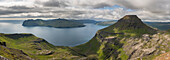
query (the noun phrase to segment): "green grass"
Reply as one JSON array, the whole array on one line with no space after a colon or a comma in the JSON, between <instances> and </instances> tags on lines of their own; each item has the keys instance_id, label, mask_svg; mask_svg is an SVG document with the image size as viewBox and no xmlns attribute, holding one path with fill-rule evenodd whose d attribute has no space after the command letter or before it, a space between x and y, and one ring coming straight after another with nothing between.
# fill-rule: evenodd
<instances>
[{"instance_id":1,"label":"green grass","mask_svg":"<svg viewBox=\"0 0 170 60\"><path fill-rule=\"evenodd\" d=\"M64 47L60 47L52 46L54 45L48 43L48 42L33 35L29 36L25 36L25 34L23 34L15 35L15 40L14 38L9 36L10 35L12 34L0 34L1 35L0 38L0 42L6 42L8 48L16 49L21 50L27 54L32 58L36 59L45 60L58 57L59 58L64 58L73 56L68 48ZM38 52L39 54L41 50L44 50L54 51L55 52L51 55L41 55L37 54ZM0 49L0 51L7 51L8 52L4 52L1 52L0 55L4 56L5 57L10 58L10 57L12 58L10 54L6 54L9 53L8 50L11 50L9 49ZM36 41L41 41L39 42L34 42ZM37 49L42 49L40 50ZM15 52L14 50L13 52Z\"/></svg>"},{"instance_id":2,"label":"green grass","mask_svg":"<svg viewBox=\"0 0 170 60\"><path fill-rule=\"evenodd\" d=\"M125 54L125 50L124 52L123 48L121 48L117 50L121 52L120 55L121 60L127 60L129 56Z\"/></svg>"},{"instance_id":3,"label":"green grass","mask_svg":"<svg viewBox=\"0 0 170 60\"><path fill-rule=\"evenodd\" d=\"M100 45L99 39L98 41L96 37L93 38L93 39L86 43L75 47L73 47L71 48L78 52L86 55L95 54L96 54L99 49Z\"/></svg>"},{"instance_id":4,"label":"green grass","mask_svg":"<svg viewBox=\"0 0 170 60\"><path fill-rule=\"evenodd\" d=\"M103 50L105 47L106 42L103 42L100 47L101 48L97 51L98 55L99 60L100 59L104 59L105 58L105 54L104 54Z\"/></svg>"}]
</instances>

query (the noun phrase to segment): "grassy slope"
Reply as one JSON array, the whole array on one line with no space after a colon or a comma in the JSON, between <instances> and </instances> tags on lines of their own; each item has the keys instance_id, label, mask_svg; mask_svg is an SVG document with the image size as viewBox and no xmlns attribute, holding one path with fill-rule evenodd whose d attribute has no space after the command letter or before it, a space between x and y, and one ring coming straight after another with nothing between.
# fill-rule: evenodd
<instances>
[{"instance_id":1,"label":"grassy slope","mask_svg":"<svg viewBox=\"0 0 170 60\"><path fill-rule=\"evenodd\" d=\"M8 48L4 46L1 46L0 44L0 56L4 56L5 58L12 59L16 59L14 60L19 59L23 59L28 60L29 59L27 55L20 50L16 49Z\"/></svg>"},{"instance_id":2,"label":"grassy slope","mask_svg":"<svg viewBox=\"0 0 170 60\"><path fill-rule=\"evenodd\" d=\"M50 44L44 40L34 36L35 35L24 36L28 34L24 34L14 35L16 36L9 34L0 34L0 40L1 42L5 42L7 43L7 47L10 48L17 49L21 50L30 56L31 58L44 60L53 58L60 59L69 59L72 55L67 47L56 47ZM40 53L41 51L45 50L54 51L54 53L50 55L40 55L37 53ZM12 57L9 55L10 56L2 54L2 56L8 57ZM3 50L0 49L2 52ZM40 49L42 50L39 50Z\"/></svg>"},{"instance_id":3,"label":"grassy slope","mask_svg":"<svg viewBox=\"0 0 170 60\"><path fill-rule=\"evenodd\" d=\"M94 37L90 40L90 41L86 43L72 48L72 49L76 50L76 51L81 53L82 54L89 55L98 53L95 51L99 51L98 50L100 46L100 42L97 40L96 36Z\"/></svg>"}]
</instances>

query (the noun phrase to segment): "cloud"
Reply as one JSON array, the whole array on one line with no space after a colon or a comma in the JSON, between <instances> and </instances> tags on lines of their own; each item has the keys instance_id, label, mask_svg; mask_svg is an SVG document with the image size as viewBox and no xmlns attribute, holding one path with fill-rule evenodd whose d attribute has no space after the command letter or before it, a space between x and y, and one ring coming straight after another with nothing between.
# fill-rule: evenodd
<instances>
[{"instance_id":1,"label":"cloud","mask_svg":"<svg viewBox=\"0 0 170 60\"><path fill-rule=\"evenodd\" d=\"M31 7L23 6L11 6L7 8L16 9L33 9Z\"/></svg>"},{"instance_id":2,"label":"cloud","mask_svg":"<svg viewBox=\"0 0 170 60\"><path fill-rule=\"evenodd\" d=\"M119 5L123 6L127 8L138 10L142 10L149 11L152 13L164 15L170 15L170 0L132 0L134 1L130 0L115 0L115 2Z\"/></svg>"},{"instance_id":3,"label":"cloud","mask_svg":"<svg viewBox=\"0 0 170 60\"><path fill-rule=\"evenodd\" d=\"M91 0L0 0L1 4L0 5L0 16L3 17L18 17L36 18L40 17L51 18L61 18L80 19L108 19L112 20L119 19L125 15L129 14L138 15L141 19L146 20L170 20L170 0L95 0L97 1ZM106 8L107 6L107 10Z\"/></svg>"},{"instance_id":4,"label":"cloud","mask_svg":"<svg viewBox=\"0 0 170 60\"><path fill-rule=\"evenodd\" d=\"M0 8L0 15L4 15L11 14L23 13L25 11L18 11L6 10L1 10Z\"/></svg>"},{"instance_id":5,"label":"cloud","mask_svg":"<svg viewBox=\"0 0 170 60\"><path fill-rule=\"evenodd\" d=\"M85 8L101 8L114 5L112 1L110 0L99 0L94 2L93 0L48 0L46 1L36 1L36 3L41 4L44 6L51 7L72 7Z\"/></svg>"},{"instance_id":6,"label":"cloud","mask_svg":"<svg viewBox=\"0 0 170 60\"><path fill-rule=\"evenodd\" d=\"M67 3L67 1L57 0L50 0L48 1L43 3L44 6L53 7L64 7L68 6Z\"/></svg>"}]
</instances>

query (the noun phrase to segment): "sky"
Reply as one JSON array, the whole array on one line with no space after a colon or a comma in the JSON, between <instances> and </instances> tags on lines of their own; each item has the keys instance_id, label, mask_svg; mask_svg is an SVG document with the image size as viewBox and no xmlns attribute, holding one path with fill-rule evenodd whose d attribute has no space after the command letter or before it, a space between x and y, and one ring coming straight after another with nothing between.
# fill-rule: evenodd
<instances>
[{"instance_id":1,"label":"sky","mask_svg":"<svg viewBox=\"0 0 170 60\"><path fill-rule=\"evenodd\" d=\"M165 22L170 22L170 0L0 0L0 20L22 19L39 18L44 18L48 19L55 18L77 19L87 19L106 20L117 20L121 18L126 15L136 15L144 21L150 21L154 22L158 21Z\"/></svg>"}]
</instances>

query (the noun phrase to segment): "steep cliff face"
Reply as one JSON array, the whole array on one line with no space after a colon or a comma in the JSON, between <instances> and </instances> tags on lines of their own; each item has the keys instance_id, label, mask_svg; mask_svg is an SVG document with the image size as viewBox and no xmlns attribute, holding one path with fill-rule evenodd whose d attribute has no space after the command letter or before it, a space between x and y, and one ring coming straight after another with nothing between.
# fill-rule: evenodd
<instances>
[{"instance_id":1,"label":"steep cliff face","mask_svg":"<svg viewBox=\"0 0 170 60\"><path fill-rule=\"evenodd\" d=\"M98 31L94 37L93 39L86 43L82 45L71 48L74 49L76 51L81 53L82 54L86 55L87 60L89 56L93 55L93 58L95 58L103 60L109 59L110 60L134 60L143 59L150 60L154 58L154 57L159 55L160 54L170 51L170 44L169 46L170 39L170 35L166 33L169 33L167 32L159 32L156 30L144 24L137 16L133 15L127 15L121 19L116 23L108 27Z\"/></svg>"}]
</instances>

